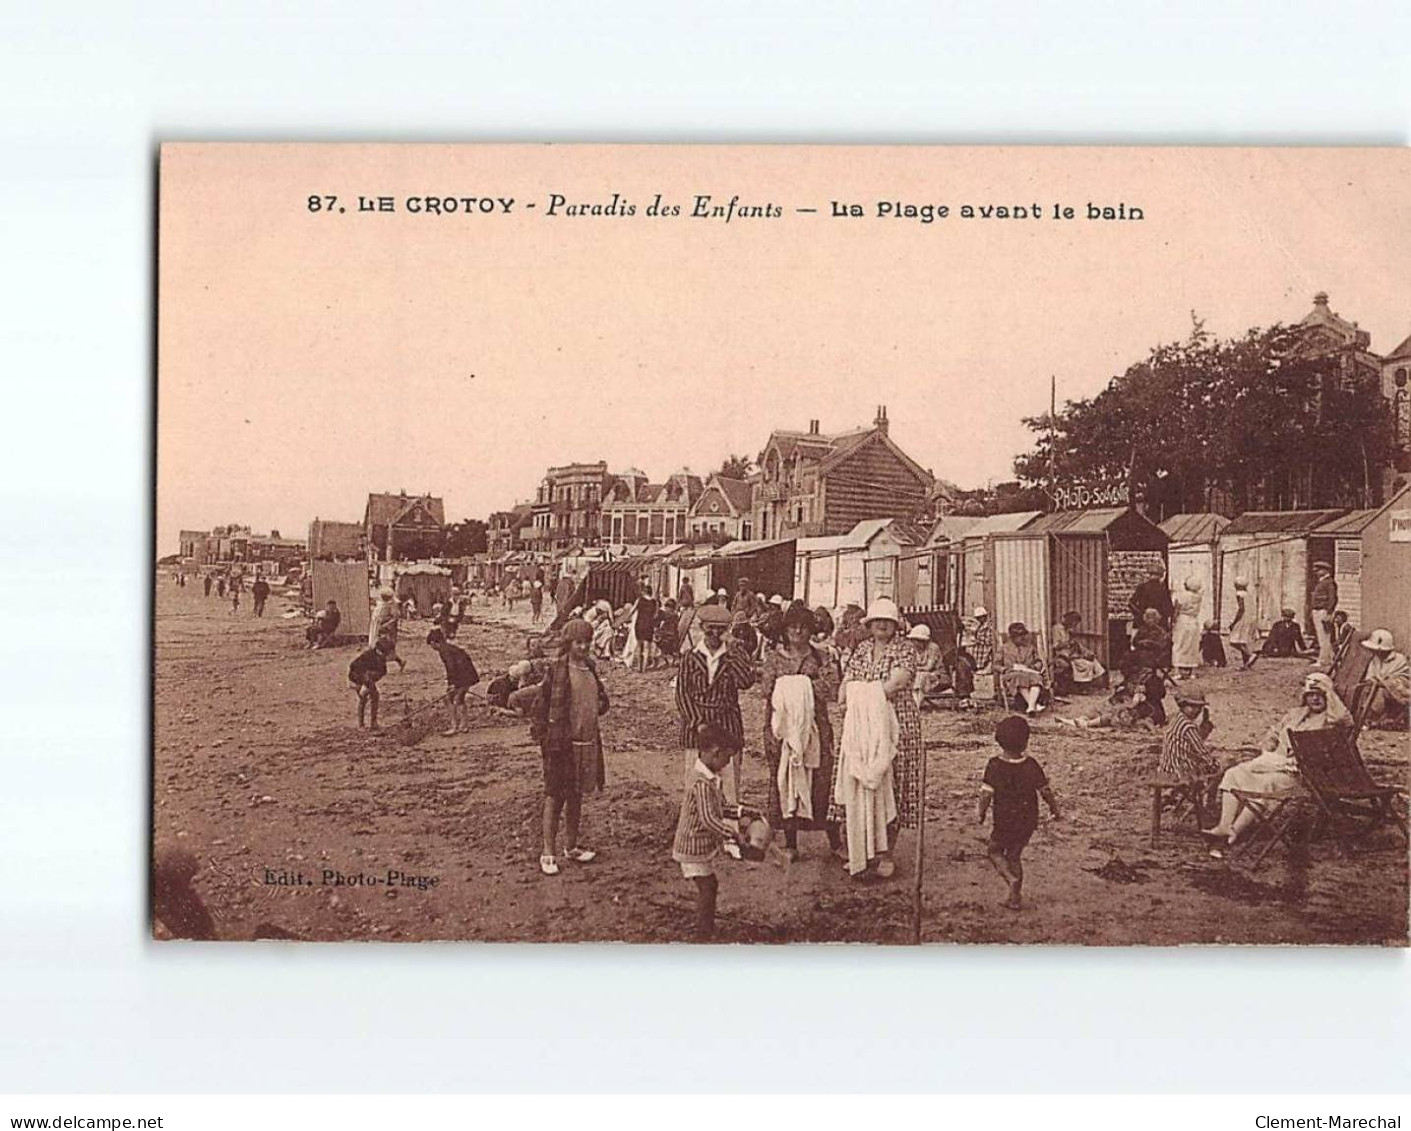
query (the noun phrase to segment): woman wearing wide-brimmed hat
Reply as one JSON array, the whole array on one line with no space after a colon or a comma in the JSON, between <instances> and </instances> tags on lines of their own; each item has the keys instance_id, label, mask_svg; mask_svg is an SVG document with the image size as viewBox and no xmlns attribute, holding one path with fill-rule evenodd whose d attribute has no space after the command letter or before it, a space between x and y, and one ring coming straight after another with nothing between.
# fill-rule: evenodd
<instances>
[{"instance_id":1,"label":"woman wearing wide-brimmed hat","mask_svg":"<svg viewBox=\"0 0 1411 1131\"><path fill-rule=\"evenodd\" d=\"M852 683L879 683L894 714L896 726L896 746L888 773L894 806L886 807L885 836L878 836L868 852L875 857L878 876L889 877L896 871L891 849L899 828L918 828L922 813L921 780L922 736L920 715L910 691L916 675L916 650L903 636L900 611L893 600L881 596L870 603L863 622L868 634L853 650L843 674L843 701L848 711L856 705L847 701L847 688ZM849 752L841 748L835 771L834 806L829 816L847 821L847 782L842 781ZM861 873L853 846L856 829L849 830L850 872ZM849 728L846 713L844 719L845 742ZM873 793L887 792L881 786Z\"/></svg>"},{"instance_id":2,"label":"woman wearing wide-brimmed hat","mask_svg":"<svg viewBox=\"0 0 1411 1131\"><path fill-rule=\"evenodd\" d=\"M1377 628L1361 644L1374 654L1364 674L1361 688L1358 693L1358 713L1367 725L1376 726L1406 725L1408 717L1408 706L1411 702L1411 659L1396 649L1393 634L1385 628Z\"/></svg>"}]
</instances>

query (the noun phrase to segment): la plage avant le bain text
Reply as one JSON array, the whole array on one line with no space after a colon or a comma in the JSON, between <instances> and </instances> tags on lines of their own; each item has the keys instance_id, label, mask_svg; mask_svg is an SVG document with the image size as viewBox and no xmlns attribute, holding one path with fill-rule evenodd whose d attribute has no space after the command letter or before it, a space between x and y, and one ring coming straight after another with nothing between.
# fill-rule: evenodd
<instances>
[{"instance_id":1,"label":"la plage avant le bain text","mask_svg":"<svg viewBox=\"0 0 1411 1131\"><path fill-rule=\"evenodd\" d=\"M1051 221L1144 221L1144 209L1122 201L975 203L922 202L894 199L863 202L834 199L820 205L787 205L772 201L752 201L736 195L695 194L683 201L672 201L659 192L642 203L615 191L606 199L577 199L555 192L542 199L523 199L505 195L464 195L433 193L411 196L311 194L304 200L307 212L327 215L403 213L420 217L486 218L536 214L551 218L648 219L689 219L721 222L777 220L788 214L805 214L838 221L884 220L930 224L945 220L1038 222Z\"/></svg>"}]
</instances>

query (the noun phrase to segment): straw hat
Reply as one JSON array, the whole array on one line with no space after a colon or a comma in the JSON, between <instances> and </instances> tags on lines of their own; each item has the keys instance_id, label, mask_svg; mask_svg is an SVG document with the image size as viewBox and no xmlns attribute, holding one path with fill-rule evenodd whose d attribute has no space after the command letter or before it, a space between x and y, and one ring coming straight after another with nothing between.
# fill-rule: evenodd
<instances>
[{"instance_id":1,"label":"straw hat","mask_svg":"<svg viewBox=\"0 0 1411 1131\"><path fill-rule=\"evenodd\" d=\"M931 631L928 625L924 624L917 624L911 628L907 635L908 639L930 642L931 638Z\"/></svg>"},{"instance_id":2,"label":"straw hat","mask_svg":"<svg viewBox=\"0 0 1411 1131\"><path fill-rule=\"evenodd\" d=\"M769 598L769 603L778 606L782 606L784 603L782 596L776 593Z\"/></svg>"},{"instance_id":3,"label":"straw hat","mask_svg":"<svg viewBox=\"0 0 1411 1131\"><path fill-rule=\"evenodd\" d=\"M887 620L900 626L901 618L899 609L894 601L886 597L878 597L872 601L868 608L864 619L867 623L875 620Z\"/></svg>"},{"instance_id":4,"label":"straw hat","mask_svg":"<svg viewBox=\"0 0 1411 1131\"><path fill-rule=\"evenodd\" d=\"M983 606L976 606L973 611L973 615L976 619L988 617L989 614L987 609Z\"/></svg>"},{"instance_id":5,"label":"straw hat","mask_svg":"<svg viewBox=\"0 0 1411 1131\"><path fill-rule=\"evenodd\" d=\"M1376 652L1389 652L1394 650L1394 637L1390 630L1379 628L1371 633L1367 639L1361 642L1363 647Z\"/></svg>"}]
</instances>

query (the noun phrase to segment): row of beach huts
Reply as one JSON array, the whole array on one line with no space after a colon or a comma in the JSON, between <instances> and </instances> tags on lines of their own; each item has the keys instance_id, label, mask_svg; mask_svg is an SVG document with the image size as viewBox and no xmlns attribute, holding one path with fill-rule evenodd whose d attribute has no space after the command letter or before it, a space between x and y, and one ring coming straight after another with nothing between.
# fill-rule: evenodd
<instances>
[{"instance_id":1,"label":"row of beach huts","mask_svg":"<svg viewBox=\"0 0 1411 1131\"><path fill-rule=\"evenodd\" d=\"M1199 577L1203 598L1202 619L1229 628L1237 577L1248 583L1250 613L1263 630L1290 607L1308 628L1314 561L1332 564L1342 607L1358 628L1389 627L1400 640L1411 640L1411 496L1405 489L1380 508L1245 513L1231 519L1217 514L1179 514L1157 525L1132 507L943 517L928 532L894 519L866 520L839 536L727 543L719 548L687 545L597 547L519 562L381 563L400 594L415 593L423 609L454 581L472 586L503 585L515 578L541 580L555 599L576 607L604 597L616 607L632 600L644 582L661 595L675 595L687 579L698 596L721 589L732 592L743 577L758 591L837 610L885 595L914 612L947 611L960 618L984 605L999 628L1020 620L1046 638L1050 626L1070 609L1082 615L1081 637L1108 664L1123 650L1132 591L1156 562L1166 567L1172 589ZM330 564L315 562L315 577Z\"/></svg>"}]
</instances>

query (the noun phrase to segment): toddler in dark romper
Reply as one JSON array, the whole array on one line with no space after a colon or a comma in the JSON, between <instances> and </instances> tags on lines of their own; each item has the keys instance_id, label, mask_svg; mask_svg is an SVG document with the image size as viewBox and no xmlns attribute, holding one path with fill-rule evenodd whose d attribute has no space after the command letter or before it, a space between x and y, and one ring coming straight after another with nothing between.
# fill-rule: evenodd
<instances>
[{"instance_id":1,"label":"toddler in dark romper","mask_svg":"<svg viewBox=\"0 0 1411 1131\"><path fill-rule=\"evenodd\" d=\"M988 811L993 807L993 822L988 848L988 858L1010 889L1004 906L1021 909L1023 877L1022 853L1038 824L1038 798L1042 796L1056 820L1062 815L1042 767L1025 753L1029 737L1029 724L1023 717L1015 715L1003 719L996 728L995 738L1002 752L989 760L984 773L978 807L978 819L983 825Z\"/></svg>"}]
</instances>

